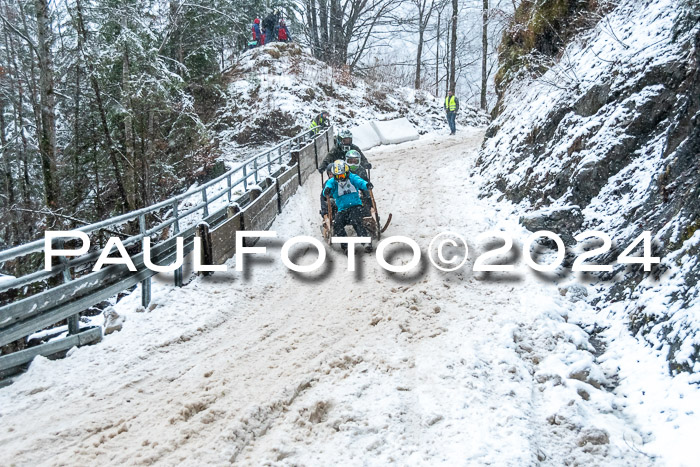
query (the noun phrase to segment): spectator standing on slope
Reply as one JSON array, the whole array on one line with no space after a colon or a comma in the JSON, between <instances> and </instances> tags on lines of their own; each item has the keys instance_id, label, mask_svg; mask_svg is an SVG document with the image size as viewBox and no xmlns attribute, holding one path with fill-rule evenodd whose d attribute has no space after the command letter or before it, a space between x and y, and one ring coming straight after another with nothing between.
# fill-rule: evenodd
<instances>
[{"instance_id":1,"label":"spectator standing on slope","mask_svg":"<svg viewBox=\"0 0 700 467\"><path fill-rule=\"evenodd\" d=\"M266 43L273 42L276 38L275 29L278 22L277 17L274 12L270 12L262 21L262 25Z\"/></svg>"},{"instance_id":2,"label":"spectator standing on slope","mask_svg":"<svg viewBox=\"0 0 700 467\"><path fill-rule=\"evenodd\" d=\"M263 45L263 37L260 28L260 19L256 17L251 28L253 41L249 45L251 48Z\"/></svg>"},{"instance_id":3,"label":"spectator standing on slope","mask_svg":"<svg viewBox=\"0 0 700 467\"><path fill-rule=\"evenodd\" d=\"M326 111L321 111L312 121L310 127L311 130L313 130L313 134L316 135L322 130L329 126L329 113Z\"/></svg>"},{"instance_id":4,"label":"spectator standing on slope","mask_svg":"<svg viewBox=\"0 0 700 467\"><path fill-rule=\"evenodd\" d=\"M278 32L277 37L278 41L283 42L288 42L292 40L287 27L285 21L282 17L279 21Z\"/></svg>"},{"instance_id":5,"label":"spectator standing on slope","mask_svg":"<svg viewBox=\"0 0 700 467\"><path fill-rule=\"evenodd\" d=\"M454 91L449 91L445 99L444 107L446 112L447 121L450 128L450 135L456 135L456 115L459 109L459 103L458 98L454 95Z\"/></svg>"}]
</instances>

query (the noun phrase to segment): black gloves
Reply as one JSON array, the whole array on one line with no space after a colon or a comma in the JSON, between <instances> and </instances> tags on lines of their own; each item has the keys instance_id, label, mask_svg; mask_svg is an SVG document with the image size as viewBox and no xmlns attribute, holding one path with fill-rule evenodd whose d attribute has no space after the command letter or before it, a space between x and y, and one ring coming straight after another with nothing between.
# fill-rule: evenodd
<instances>
[{"instance_id":1,"label":"black gloves","mask_svg":"<svg viewBox=\"0 0 700 467\"><path fill-rule=\"evenodd\" d=\"M366 169L372 169L372 165L371 163L367 163L366 165Z\"/></svg>"},{"instance_id":2,"label":"black gloves","mask_svg":"<svg viewBox=\"0 0 700 467\"><path fill-rule=\"evenodd\" d=\"M320 167L317 169L320 174L323 174L324 172L324 168L322 167Z\"/></svg>"},{"instance_id":3,"label":"black gloves","mask_svg":"<svg viewBox=\"0 0 700 467\"><path fill-rule=\"evenodd\" d=\"M330 196L331 192L331 188L330 187L326 187L323 192L325 197L326 197Z\"/></svg>"},{"instance_id":4,"label":"black gloves","mask_svg":"<svg viewBox=\"0 0 700 467\"><path fill-rule=\"evenodd\" d=\"M374 187L372 183L371 182L367 182L367 186L366 184L367 190L372 190Z\"/></svg>"}]
</instances>

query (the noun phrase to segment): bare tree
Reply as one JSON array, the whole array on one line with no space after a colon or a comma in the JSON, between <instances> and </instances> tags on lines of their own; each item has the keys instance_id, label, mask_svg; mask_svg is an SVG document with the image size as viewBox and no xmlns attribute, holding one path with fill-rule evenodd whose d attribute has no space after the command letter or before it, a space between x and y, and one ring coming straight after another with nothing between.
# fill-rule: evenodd
<instances>
[{"instance_id":1,"label":"bare tree","mask_svg":"<svg viewBox=\"0 0 700 467\"><path fill-rule=\"evenodd\" d=\"M79 52L83 57L89 71L91 85L95 94L96 103L99 111L100 121L104 134L109 156L114 172L115 179L122 202L124 212L130 210L130 206L122 178L115 146L110 132L100 87L95 73L93 63L88 56L86 60L84 49L80 49ZM82 36L78 46L82 47L88 40L88 33L84 21L80 0L76 0L76 32Z\"/></svg>"},{"instance_id":2,"label":"bare tree","mask_svg":"<svg viewBox=\"0 0 700 467\"><path fill-rule=\"evenodd\" d=\"M455 92L456 84L456 62L457 40L458 3L458 0L452 0L451 34L450 55L450 66L449 89L450 91Z\"/></svg>"},{"instance_id":3,"label":"bare tree","mask_svg":"<svg viewBox=\"0 0 700 467\"><path fill-rule=\"evenodd\" d=\"M487 69L488 47L488 30L489 8L489 0L483 0L482 19L482 46L481 81L481 86L480 105L481 109L486 110L487 108L487 90L488 76Z\"/></svg>"},{"instance_id":4,"label":"bare tree","mask_svg":"<svg viewBox=\"0 0 700 467\"><path fill-rule=\"evenodd\" d=\"M307 0L301 5L308 10L304 12L306 17L311 19L312 23L306 30L307 42L312 46L315 56L333 65L349 65L352 69L372 46L379 28L388 28L392 26L391 15L401 3L401 0L346 0L342 2L338 0ZM315 15L318 19L317 24L313 23ZM320 39L317 47L315 36Z\"/></svg>"},{"instance_id":5,"label":"bare tree","mask_svg":"<svg viewBox=\"0 0 700 467\"><path fill-rule=\"evenodd\" d=\"M46 203L50 208L56 208L59 196L59 192L56 177L56 121L53 70L53 60L51 50L52 34L47 0L36 0L35 4L37 23L37 37L38 43L36 48L39 60L40 80L40 100L41 125L39 146L44 180Z\"/></svg>"},{"instance_id":6,"label":"bare tree","mask_svg":"<svg viewBox=\"0 0 700 467\"><path fill-rule=\"evenodd\" d=\"M416 56L416 66L414 86L415 89L420 89L421 83L421 65L424 40L424 35L432 14L436 6L434 0L413 0L413 1L417 8L418 12L418 40Z\"/></svg>"}]
</instances>

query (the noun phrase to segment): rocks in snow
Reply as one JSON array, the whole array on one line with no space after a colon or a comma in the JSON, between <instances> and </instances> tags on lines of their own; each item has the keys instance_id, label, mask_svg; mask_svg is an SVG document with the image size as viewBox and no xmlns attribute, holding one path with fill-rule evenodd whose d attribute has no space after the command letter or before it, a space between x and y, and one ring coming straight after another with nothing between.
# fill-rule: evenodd
<instances>
[{"instance_id":1,"label":"rocks in snow","mask_svg":"<svg viewBox=\"0 0 700 467\"><path fill-rule=\"evenodd\" d=\"M588 445L600 445L609 444L609 436L608 432L602 429L594 428L586 428L581 431L578 440L578 445L581 447Z\"/></svg>"},{"instance_id":2,"label":"rocks in snow","mask_svg":"<svg viewBox=\"0 0 700 467\"><path fill-rule=\"evenodd\" d=\"M104 336L121 330L124 322L126 319L125 317L118 314L114 308L110 306L104 310L103 315L105 319L104 324Z\"/></svg>"},{"instance_id":3,"label":"rocks in snow","mask_svg":"<svg viewBox=\"0 0 700 467\"><path fill-rule=\"evenodd\" d=\"M559 288L559 293L567 298L571 302L577 302L585 299L588 295L588 291L586 287L580 284L570 284L572 285L563 286Z\"/></svg>"},{"instance_id":4,"label":"rocks in snow","mask_svg":"<svg viewBox=\"0 0 700 467\"><path fill-rule=\"evenodd\" d=\"M581 229L584 219L584 217L579 206L573 205L567 205L567 206L538 210L520 217L519 221L525 228L533 232L544 230L552 231L560 236L566 245L575 245L575 241L573 235Z\"/></svg>"}]
</instances>

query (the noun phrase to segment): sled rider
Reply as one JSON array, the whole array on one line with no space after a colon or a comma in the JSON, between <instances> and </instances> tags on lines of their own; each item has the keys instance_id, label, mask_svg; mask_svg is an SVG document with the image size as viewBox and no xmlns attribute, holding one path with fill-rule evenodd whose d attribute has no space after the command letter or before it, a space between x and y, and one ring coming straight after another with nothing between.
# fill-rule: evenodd
<instances>
[{"instance_id":1,"label":"sled rider","mask_svg":"<svg viewBox=\"0 0 700 467\"><path fill-rule=\"evenodd\" d=\"M367 170L372 168L372 166L357 145L353 144L353 136L351 131L347 129L342 129L336 137L335 145L333 149L323 160L320 164L318 170L321 174L333 161L345 159L348 152L353 150L360 154L360 161L359 166L363 168L365 175ZM366 180L369 178L362 177Z\"/></svg>"},{"instance_id":2,"label":"sled rider","mask_svg":"<svg viewBox=\"0 0 700 467\"><path fill-rule=\"evenodd\" d=\"M360 190L369 190L373 188L372 184L351 173L348 164L343 160L336 160L331 169L332 177L327 180L324 190L325 197L331 196L335 200L337 212L333 220L333 236L340 237L346 236L345 225L352 225L357 235L361 237L369 237L368 233L363 224L363 214L362 201L359 194ZM365 251L372 251L372 246L371 242L365 245ZM342 244L343 251L347 251L347 244Z\"/></svg>"}]
</instances>

